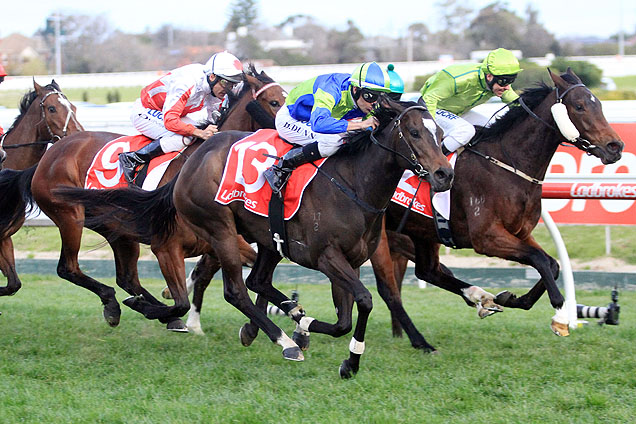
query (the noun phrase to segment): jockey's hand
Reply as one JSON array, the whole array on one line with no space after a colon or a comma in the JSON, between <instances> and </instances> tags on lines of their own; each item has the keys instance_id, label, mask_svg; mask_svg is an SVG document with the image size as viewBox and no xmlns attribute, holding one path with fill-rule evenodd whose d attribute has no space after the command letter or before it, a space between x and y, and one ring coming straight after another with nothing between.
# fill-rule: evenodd
<instances>
[{"instance_id":1,"label":"jockey's hand","mask_svg":"<svg viewBox=\"0 0 636 424\"><path fill-rule=\"evenodd\" d=\"M196 129L193 133L193 135L204 140L206 140L216 133L218 132L217 126L215 125L207 125L209 126L202 130L200 129Z\"/></svg>"},{"instance_id":2,"label":"jockey's hand","mask_svg":"<svg viewBox=\"0 0 636 424\"><path fill-rule=\"evenodd\" d=\"M349 121L347 129L349 131L361 129L371 128L372 130L376 129L379 124L377 118L372 116L372 117L366 119L361 121Z\"/></svg>"}]
</instances>

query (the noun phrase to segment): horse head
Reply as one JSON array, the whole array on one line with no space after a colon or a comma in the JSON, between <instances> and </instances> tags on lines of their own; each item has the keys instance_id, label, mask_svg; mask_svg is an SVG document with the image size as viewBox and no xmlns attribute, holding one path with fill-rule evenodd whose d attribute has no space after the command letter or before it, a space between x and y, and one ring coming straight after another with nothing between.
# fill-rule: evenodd
<instances>
[{"instance_id":1,"label":"horse head","mask_svg":"<svg viewBox=\"0 0 636 424\"><path fill-rule=\"evenodd\" d=\"M603 164L609 164L614 163L620 159L624 144L618 135L607 121L602 111L601 103L581 81L579 77L568 67L567 72L559 76L553 73L548 69L551 78L555 85L557 102L552 108L553 116L560 131L567 140L578 148L601 159Z\"/></svg>"},{"instance_id":2,"label":"horse head","mask_svg":"<svg viewBox=\"0 0 636 424\"><path fill-rule=\"evenodd\" d=\"M454 177L454 171L441 150L442 132L441 128L437 125L429 112L425 107L413 102L395 102L384 95L375 113L380 121L380 127L391 132L392 144L400 161L405 161L405 168L410 170L420 177L428 181L435 192L445 191L451 188ZM387 119L385 113L388 111L394 111L388 115L393 116L390 123L386 123Z\"/></svg>"},{"instance_id":3,"label":"horse head","mask_svg":"<svg viewBox=\"0 0 636 424\"><path fill-rule=\"evenodd\" d=\"M239 129L243 130L250 129L253 131L263 128L274 128L274 119L278 111L284 104L286 95L282 87L262 71L259 74L255 69L254 65L250 63L248 70L244 75L244 80L242 88L238 94L234 94L230 93L230 110L227 116L223 121L222 130L235 129ZM241 112L247 111L247 115ZM246 120L252 121L246 123Z\"/></svg>"},{"instance_id":4,"label":"horse head","mask_svg":"<svg viewBox=\"0 0 636 424\"><path fill-rule=\"evenodd\" d=\"M51 141L54 142L71 133L85 130L76 118L76 107L66 97L61 91L57 83L53 79L50 85L43 87L33 80L34 88L39 103L41 115L41 125L46 126L45 133L51 136Z\"/></svg>"}]
</instances>

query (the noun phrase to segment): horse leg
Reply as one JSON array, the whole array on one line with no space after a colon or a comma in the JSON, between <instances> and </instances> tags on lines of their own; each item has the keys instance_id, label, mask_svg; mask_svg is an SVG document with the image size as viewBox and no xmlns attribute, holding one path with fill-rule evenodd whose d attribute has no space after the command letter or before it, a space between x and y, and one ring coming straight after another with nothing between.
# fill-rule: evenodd
<instances>
[{"instance_id":1,"label":"horse leg","mask_svg":"<svg viewBox=\"0 0 636 424\"><path fill-rule=\"evenodd\" d=\"M58 276L74 284L89 290L97 295L104 306L103 315L108 324L113 327L117 326L120 321L121 310L115 296L115 292L114 288L107 286L84 274L79 267L78 256L83 228L83 215L77 211L66 211L56 210L56 214L48 213L48 210L44 212L51 217L59 228L62 241L61 252L57 267L57 272Z\"/></svg>"},{"instance_id":2,"label":"horse leg","mask_svg":"<svg viewBox=\"0 0 636 424\"><path fill-rule=\"evenodd\" d=\"M348 292L352 295L358 310L358 316L349 348L350 352L349 358L344 360L340 367L339 371L341 378L350 378L359 371L360 360L365 348L364 340L368 318L373 306L371 293L364 286L360 280L357 273L351 266L341 251L340 251L329 245L320 255L317 262L317 268L327 276L333 284ZM312 331L312 323L310 320L307 330ZM305 317L301 319L301 325L303 321L309 319Z\"/></svg>"},{"instance_id":3,"label":"horse leg","mask_svg":"<svg viewBox=\"0 0 636 424\"><path fill-rule=\"evenodd\" d=\"M403 328L407 334L413 347L417 349L422 349L426 351L433 351L434 349L417 329L403 307L400 290L400 286L396 278L395 270L386 236L383 234L379 244L375 251L371 257L371 263L375 274L377 290L391 312L392 319L397 319L398 323L393 325L394 330L392 335L396 336L395 327ZM401 337L401 330L399 334Z\"/></svg>"},{"instance_id":4,"label":"horse leg","mask_svg":"<svg viewBox=\"0 0 636 424\"><path fill-rule=\"evenodd\" d=\"M7 296L14 295L21 287L21 282L17 274L15 267L14 250L11 237L7 235L7 237L0 239L0 269L5 277L7 277L7 285L3 287L0 287L0 296Z\"/></svg>"},{"instance_id":5,"label":"horse leg","mask_svg":"<svg viewBox=\"0 0 636 424\"><path fill-rule=\"evenodd\" d=\"M220 269L220 264L214 253L203 254L191 272L186 281L186 285L188 293L193 292L191 306L188 315L186 326L189 331L199 335L204 335L201 325L200 318L204 294L215 273Z\"/></svg>"},{"instance_id":6,"label":"horse leg","mask_svg":"<svg viewBox=\"0 0 636 424\"><path fill-rule=\"evenodd\" d=\"M484 318L498 312L503 312L502 308L494 302L495 296L478 286L468 284L456 278L450 270L439 261L439 253L440 243L435 243L415 241L416 262L415 273L416 277L458 295L471 307L476 307L479 317Z\"/></svg>"},{"instance_id":7,"label":"horse leg","mask_svg":"<svg viewBox=\"0 0 636 424\"><path fill-rule=\"evenodd\" d=\"M527 297L522 296L521 303L511 298L506 299L505 295L500 296L500 300L510 305L522 305L529 309L538 299L543 294L543 290L537 286L542 285L547 290L551 305L555 310L555 314L552 318L551 329L558 336L569 336L569 320L566 312L563 308L564 299L556 284L556 278L558 278L558 264L554 259L547 255L531 235L522 240L500 228L499 232L491 230L491 236L486 244L483 238L475 247L476 252L499 257L532 266L539 272L541 278L537 284L527 293Z\"/></svg>"}]
</instances>

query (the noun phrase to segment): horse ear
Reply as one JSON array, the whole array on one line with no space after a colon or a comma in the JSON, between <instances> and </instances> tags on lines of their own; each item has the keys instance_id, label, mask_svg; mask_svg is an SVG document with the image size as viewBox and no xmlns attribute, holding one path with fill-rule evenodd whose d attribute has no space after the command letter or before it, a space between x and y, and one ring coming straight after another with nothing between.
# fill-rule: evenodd
<instances>
[{"instance_id":1,"label":"horse ear","mask_svg":"<svg viewBox=\"0 0 636 424\"><path fill-rule=\"evenodd\" d=\"M40 96L43 90L41 86L36 82L34 78L33 77L33 82L34 88L37 94Z\"/></svg>"},{"instance_id":2,"label":"horse ear","mask_svg":"<svg viewBox=\"0 0 636 424\"><path fill-rule=\"evenodd\" d=\"M550 77L556 86L560 88L566 88L569 84L558 75L554 73L548 68L548 70Z\"/></svg>"},{"instance_id":3,"label":"horse ear","mask_svg":"<svg viewBox=\"0 0 636 424\"><path fill-rule=\"evenodd\" d=\"M570 75L575 78L576 81L578 81L578 83L582 83L581 79L577 76L571 68L572 67L568 67L566 73Z\"/></svg>"}]
</instances>

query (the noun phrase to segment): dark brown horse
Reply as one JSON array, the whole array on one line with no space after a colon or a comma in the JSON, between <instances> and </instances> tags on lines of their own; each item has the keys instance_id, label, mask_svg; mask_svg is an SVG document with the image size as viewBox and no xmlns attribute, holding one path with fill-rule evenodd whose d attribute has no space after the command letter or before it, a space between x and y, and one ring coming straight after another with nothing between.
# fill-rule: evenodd
<instances>
[{"instance_id":1,"label":"dark brown horse","mask_svg":"<svg viewBox=\"0 0 636 424\"><path fill-rule=\"evenodd\" d=\"M348 144L364 146L348 153L341 152L326 161L316 179L305 190L302 204L297 214L286 223L291 259L301 265L321 271L329 277L335 294L358 304L358 319L351 345L349 358L340 367L340 376L349 377L358 370L360 357L364 348L364 337L368 316L372 308L371 295L359 280L355 269L366 261L378 242L382 214L405 168L413 169L419 175L428 179L435 190L447 190L451 185L453 174L437 143L436 125L426 110L414 104L400 104L386 100L376 114L381 124L375 135L357 134L361 142ZM243 281L237 234L242 234L248 242L258 242L258 257L246 286L285 311L305 330L341 336L351 330L351 310L338 310L339 323L335 325L305 317L301 307L271 286L271 278L275 267L281 258L273 246L267 219L248 212L238 201L225 206L213 201L225 168L225 159L232 144L249 134L232 132L217 134L187 161L175 182L160 188L144 202L136 203L139 219L152 224L147 231L160 240L165 240L183 220L212 248L222 265L225 299L240 310L273 341L283 347L283 355L286 359L303 360L300 347L267 317L261 305L255 306L250 299ZM331 176L340 182L340 186L327 182L332 178L324 176Z\"/></svg>"},{"instance_id":2,"label":"dark brown horse","mask_svg":"<svg viewBox=\"0 0 636 424\"><path fill-rule=\"evenodd\" d=\"M99 282L83 273L79 267L78 258L84 219L84 208L65 201L55 193L55 189L62 186L83 187L87 171L95 155L105 144L122 135L104 132L86 132L70 136L50 148L42 158L25 195L32 195L40 208L59 228L62 241L62 248L57 270L59 276L92 291L99 296L104 306L104 317L111 326L119 325L120 309L114 289ZM262 127L252 116L255 110L259 121L266 121L267 115L271 120L284 101L283 89L261 71L259 75L251 64L242 90L235 100L219 129L252 129ZM156 299L140 285L136 266L139 254L139 240L123 237L109 242L114 252L117 284L133 296L140 295L165 313L149 313L144 315L153 318L158 318L172 329L183 329L185 325L176 318L187 312L188 303L168 307ZM200 141L188 147L182 156L172 161L160 183L163 184L173 178L188 157L201 145ZM158 256L159 261L167 280L174 279L173 274L178 271L164 265L164 257ZM98 232L102 231L105 236L109 234L107 228L95 228ZM248 244L243 243L246 251L251 250Z\"/></svg>"},{"instance_id":3,"label":"dark brown horse","mask_svg":"<svg viewBox=\"0 0 636 424\"><path fill-rule=\"evenodd\" d=\"M0 249L0 269L7 278L7 285L0 288L0 296L13 295L20 289L21 283L15 269L13 246L11 236L16 233L25 221L25 200L20 194L21 188L30 183L36 164L45 152L48 144L54 143L63 137L83 130L76 117L76 107L70 103L56 82L52 80L50 84L43 87L34 81L34 89L26 93L20 101L19 114L12 125L1 138L1 145L7 153L4 163L0 163L5 169L0 172Z\"/></svg>"},{"instance_id":4,"label":"dark brown horse","mask_svg":"<svg viewBox=\"0 0 636 424\"><path fill-rule=\"evenodd\" d=\"M391 261L390 246L395 258L403 255L416 264L415 274L418 278L462 296L466 303L473 306L493 299L498 305L529 310L547 289L552 306L557 310L550 327L558 335L568 335L568 321L562 308L564 300L556 285L559 269L558 263L541 248L531 234L538 222L541 211L541 182L545 177L551 159L560 143L568 142L558 129L550 108L560 100L566 107L569 118L581 135L570 143L589 154L599 157L603 164L614 163L621 158L623 143L604 118L600 101L583 85L578 77L569 70L561 76L550 73L555 89L544 85L524 91L521 98L529 110L517 105L490 127L478 132L471 147L459 155L455 169L457 177L451 192L451 207L450 226L457 248L473 248L477 253L502 258L531 266L539 272L541 278L530 292L518 298L513 293L503 292L495 297L454 277L451 271L439 261L440 242L432 219L416 213L411 213L401 235L394 232L407 209L392 203L387 210L386 223L389 238L388 243L381 244L371 258L377 281L378 290L394 316L394 335L401 334L397 321L404 328L414 345L419 343L421 336L403 309L400 297L401 282L407 261L402 257L397 265ZM495 159L509 165L510 169L497 165Z\"/></svg>"}]
</instances>

